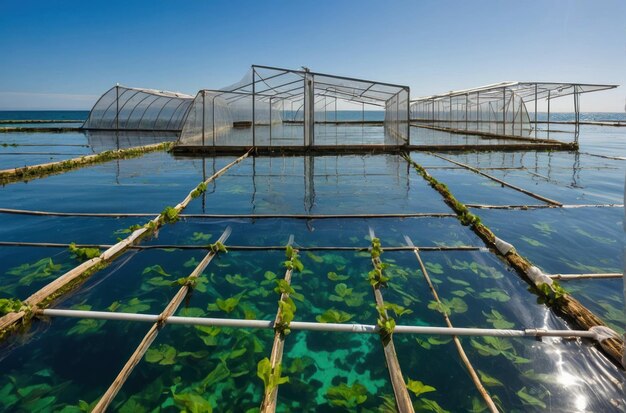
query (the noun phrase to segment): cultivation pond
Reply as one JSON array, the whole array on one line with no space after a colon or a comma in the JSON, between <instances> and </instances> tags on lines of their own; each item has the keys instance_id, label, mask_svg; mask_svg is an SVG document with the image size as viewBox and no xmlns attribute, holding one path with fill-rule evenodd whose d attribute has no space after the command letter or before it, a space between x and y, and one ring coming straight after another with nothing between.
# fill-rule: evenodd
<instances>
[{"instance_id":1,"label":"cultivation pond","mask_svg":"<svg viewBox=\"0 0 626 413\"><path fill-rule=\"evenodd\" d=\"M304 268L292 274L295 321L376 324L378 316L368 274L373 269L370 255L371 233L381 240L389 283L381 292L398 325L445 326L442 307L455 327L568 329L573 328L541 302L512 268L487 248L469 227L462 225L440 195L402 157L395 155L248 157L208 184L205 193L191 201L178 222L164 225L155 237L141 241L142 249L131 249L52 304L52 308L160 314L179 288L176 280L188 276L223 232L230 228L226 253L219 253L208 265L191 295L177 311L177 316L273 320L277 311L276 281L284 277L285 246L292 239ZM622 272L624 162L573 152L519 152L410 154L411 158L444 184L490 228L548 274ZM0 241L17 244L0 247L0 298L28 296L79 263L67 247L68 243L110 245L129 235L132 224L144 224L168 206L177 205L200 182L235 160L237 156L183 157L156 151L138 158L109 162L3 187L0 208L81 213L138 213L146 216L47 216L0 213ZM265 384L257 375L258 363L272 353L273 330L205 326L165 325L110 406L111 411L246 411L260 407ZM86 411L97 401L111 384L151 326L139 322L46 317L0 344L0 411ZM460 342L491 397L503 411L625 411L625 374L587 339L463 337ZM379 335L294 330L285 337L282 374L290 379L278 387L277 411L394 411L394 395ZM486 407L449 337L394 333L392 341L416 411L486 411ZM561 281L571 293L617 331L624 332L624 300L622 279ZM100 140L75 133L59 134L10 134L7 143L72 143L88 154ZM500 179L566 205L602 205L582 208L545 208L546 203L456 164L468 165ZM419 253L443 303L436 304L413 251L407 248L407 237L421 249ZM530 209L492 209L484 206L527 205ZM33 164L42 161L33 153L19 162ZM599 144L595 128L587 151Z\"/></svg>"}]
</instances>

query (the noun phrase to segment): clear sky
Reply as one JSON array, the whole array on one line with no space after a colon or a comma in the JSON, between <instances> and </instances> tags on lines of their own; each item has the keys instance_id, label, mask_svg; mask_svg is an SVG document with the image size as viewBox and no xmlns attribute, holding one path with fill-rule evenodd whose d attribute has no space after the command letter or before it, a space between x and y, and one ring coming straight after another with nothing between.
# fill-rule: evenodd
<instances>
[{"instance_id":1,"label":"clear sky","mask_svg":"<svg viewBox=\"0 0 626 413\"><path fill-rule=\"evenodd\" d=\"M614 83L622 85L617 90L582 96L582 111L624 111L626 102L626 1L366 1L199 1L50 1L0 0L0 109L89 109L99 95L115 84L179 91L194 94L201 88L217 88L239 81L252 63L292 68L306 66L316 71L410 85L414 97L509 80ZM554 102L553 110L570 111L570 99L562 103Z\"/></svg>"}]
</instances>

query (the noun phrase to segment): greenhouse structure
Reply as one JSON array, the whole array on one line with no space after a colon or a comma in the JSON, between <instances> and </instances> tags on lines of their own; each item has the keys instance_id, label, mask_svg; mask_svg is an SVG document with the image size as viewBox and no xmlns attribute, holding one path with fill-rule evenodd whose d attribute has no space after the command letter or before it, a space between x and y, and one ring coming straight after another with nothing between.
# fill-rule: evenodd
<instances>
[{"instance_id":1,"label":"greenhouse structure","mask_svg":"<svg viewBox=\"0 0 626 413\"><path fill-rule=\"evenodd\" d=\"M96 102L83 126L83 129L92 130L107 130L152 131L180 131L182 123L193 100L192 96L180 93L147 89L126 87L117 85L110 89Z\"/></svg>"},{"instance_id":2,"label":"greenhouse structure","mask_svg":"<svg viewBox=\"0 0 626 413\"><path fill-rule=\"evenodd\" d=\"M550 116L550 104L553 99L569 96L573 98L573 113L575 113L574 130L566 131L577 143L580 118L580 94L614 88L618 85L579 84L575 83L528 82L503 82L490 85L419 98L411 101L411 121L418 126L460 133L472 133L497 137L514 137L527 139L550 138L550 123L556 123ZM546 103L547 118L538 119L538 105L541 101ZM544 132L541 125L548 125Z\"/></svg>"},{"instance_id":3,"label":"greenhouse structure","mask_svg":"<svg viewBox=\"0 0 626 413\"><path fill-rule=\"evenodd\" d=\"M254 65L239 83L217 90L202 90L198 93L184 122L178 147L196 148L225 146L256 147L309 147L381 144L395 146L407 145L409 138L409 87L399 85L311 72L307 69L294 70ZM353 128L354 124L368 125L384 126L384 133L371 139L367 130ZM384 110L384 120L368 122L365 118L366 111L373 110ZM340 118L339 113L348 115Z\"/></svg>"}]
</instances>

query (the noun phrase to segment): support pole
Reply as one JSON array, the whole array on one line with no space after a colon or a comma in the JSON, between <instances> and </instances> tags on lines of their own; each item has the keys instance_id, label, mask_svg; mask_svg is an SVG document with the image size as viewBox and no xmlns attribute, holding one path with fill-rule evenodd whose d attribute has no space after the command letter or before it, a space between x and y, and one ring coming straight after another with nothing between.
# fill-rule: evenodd
<instances>
[{"instance_id":1,"label":"support pole","mask_svg":"<svg viewBox=\"0 0 626 413\"><path fill-rule=\"evenodd\" d=\"M253 65L252 69L253 73L252 80L252 143L254 148L256 145L256 118L255 103L256 99L255 95L256 89L256 71Z\"/></svg>"}]
</instances>

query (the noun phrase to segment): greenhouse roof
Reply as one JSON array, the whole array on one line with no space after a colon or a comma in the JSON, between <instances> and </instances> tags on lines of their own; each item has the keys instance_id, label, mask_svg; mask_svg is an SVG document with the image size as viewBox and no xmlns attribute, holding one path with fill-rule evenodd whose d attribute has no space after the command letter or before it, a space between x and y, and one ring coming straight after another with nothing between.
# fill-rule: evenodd
<instances>
[{"instance_id":1,"label":"greenhouse roof","mask_svg":"<svg viewBox=\"0 0 626 413\"><path fill-rule=\"evenodd\" d=\"M246 95L253 93L261 99L298 101L303 99L304 91L302 84L306 76L311 76L314 80L315 94L319 97L327 97L360 103L383 106L385 102L402 91L409 91L408 86L355 78L313 72L304 67L300 70L296 70L258 65L253 65L245 77L239 82L219 90L226 92L234 92Z\"/></svg>"},{"instance_id":2,"label":"greenhouse roof","mask_svg":"<svg viewBox=\"0 0 626 413\"><path fill-rule=\"evenodd\" d=\"M455 91L451 91L447 93L421 97L411 101L415 102L433 100L465 95L469 94L480 93L481 98L485 98L502 99L502 89L512 90L516 95L526 101L532 101L547 98L552 99L577 93L585 93L616 88L618 85L589 84L558 82L530 82L508 81L479 87Z\"/></svg>"}]
</instances>

